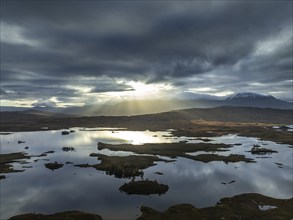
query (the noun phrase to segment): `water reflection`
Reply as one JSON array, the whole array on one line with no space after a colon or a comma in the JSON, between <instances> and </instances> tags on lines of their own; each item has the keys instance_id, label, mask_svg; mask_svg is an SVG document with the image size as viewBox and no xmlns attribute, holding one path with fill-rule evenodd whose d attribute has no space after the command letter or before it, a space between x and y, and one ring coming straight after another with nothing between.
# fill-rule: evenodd
<instances>
[{"instance_id":1,"label":"water reflection","mask_svg":"<svg viewBox=\"0 0 293 220\"><path fill-rule=\"evenodd\" d=\"M286 126L282 125L284 126L273 126L272 128L276 129L278 131L284 131L293 132L293 125L284 125Z\"/></svg>"},{"instance_id":2,"label":"water reflection","mask_svg":"<svg viewBox=\"0 0 293 220\"><path fill-rule=\"evenodd\" d=\"M41 158L31 158L28 165L33 168L26 168L23 173L7 174L7 179L1 181L1 219L5 219L13 215L30 212L51 213L73 210L79 210L100 214L105 219L135 219L140 212L138 208L143 205L162 210L179 203L190 203L198 207L214 205L220 198L248 192L255 192L276 198L289 198L293 196L292 187L292 149L287 146L268 141L261 142L265 146L278 151L269 158L261 158L248 152L253 144L260 143L256 138L228 135L212 138L209 143L224 143L233 145L229 152L216 152L221 155L238 154L243 154L247 157L255 159L257 163L248 164L243 162L233 163L216 162L204 163L179 157L173 163L156 162L157 165L144 169L144 178L168 184L170 190L162 196L154 195L150 196L128 195L119 191L119 187L130 180L115 178L93 168L81 168L65 163L70 162L76 164L85 163L94 164L100 162L94 157L89 157L90 153L97 152L108 155L125 156L135 154L130 152L104 150L97 151L97 142L116 143L127 143L138 144L151 143L188 141L190 143L199 143L203 140L195 140L189 137L174 138L170 132L132 131L117 129L108 130L100 129L90 131L73 128L76 132L63 136L60 131L19 132L8 135L1 135L1 153L5 153L25 151L30 155L36 155L51 150L56 151ZM65 164L62 168L52 171L43 166L46 161L41 160L33 162L37 159L46 159L52 162L56 161ZM75 151L63 152L62 146L74 147ZM21 168L23 164L14 164L15 167ZM164 174L159 176L155 173L160 172ZM19 140L26 141L18 145ZM282 169L276 163L282 163ZM236 181L230 184L221 184L231 182ZM206 152L196 152L201 154Z\"/></svg>"}]
</instances>

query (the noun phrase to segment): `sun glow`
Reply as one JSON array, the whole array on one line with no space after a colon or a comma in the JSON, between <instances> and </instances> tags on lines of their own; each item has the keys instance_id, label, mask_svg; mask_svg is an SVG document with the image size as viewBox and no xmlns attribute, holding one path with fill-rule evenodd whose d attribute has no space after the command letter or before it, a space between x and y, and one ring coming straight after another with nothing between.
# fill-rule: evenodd
<instances>
[{"instance_id":1,"label":"sun glow","mask_svg":"<svg viewBox=\"0 0 293 220\"><path fill-rule=\"evenodd\" d=\"M157 88L153 85L148 85L141 82L133 82L133 81L128 84L131 85L135 91L144 93L149 92L153 92L158 90L158 88Z\"/></svg>"},{"instance_id":2,"label":"sun glow","mask_svg":"<svg viewBox=\"0 0 293 220\"><path fill-rule=\"evenodd\" d=\"M166 91L170 89L170 86L165 84L146 84L142 82L131 81L127 83L127 84L133 88L133 90L128 92L127 96L128 96L132 98L145 98L150 97L156 95L160 95Z\"/></svg>"}]
</instances>

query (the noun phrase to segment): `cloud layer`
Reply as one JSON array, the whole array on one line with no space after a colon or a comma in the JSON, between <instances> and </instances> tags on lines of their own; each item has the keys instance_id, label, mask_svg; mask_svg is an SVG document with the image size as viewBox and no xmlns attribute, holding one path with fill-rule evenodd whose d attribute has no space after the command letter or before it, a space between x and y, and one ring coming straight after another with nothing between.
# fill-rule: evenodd
<instances>
[{"instance_id":1,"label":"cloud layer","mask_svg":"<svg viewBox=\"0 0 293 220\"><path fill-rule=\"evenodd\" d=\"M109 92L123 93L134 89L126 82L137 81L151 84L164 83L177 93L190 92L223 95L238 91L253 91L263 93L270 93L278 97L292 100L292 1L204 1L139 2L127 1L123 2L75 1L3 1L1 5L1 94L2 100L16 101L34 100L41 103L54 100L58 103L79 104L100 101L110 96L104 96Z\"/></svg>"}]
</instances>

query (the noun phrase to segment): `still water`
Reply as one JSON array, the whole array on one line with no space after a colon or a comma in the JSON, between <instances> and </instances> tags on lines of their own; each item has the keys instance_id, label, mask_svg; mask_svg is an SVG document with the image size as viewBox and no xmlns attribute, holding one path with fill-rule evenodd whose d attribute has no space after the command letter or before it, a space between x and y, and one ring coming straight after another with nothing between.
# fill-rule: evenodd
<instances>
[{"instance_id":1,"label":"still water","mask_svg":"<svg viewBox=\"0 0 293 220\"><path fill-rule=\"evenodd\" d=\"M24 169L24 172L7 174L5 179L0 181L1 209L0 219L6 219L14 215L32 212L47 214L72 210L77 210L99 214L105 219L136 219L140 214L139 207L145 205L162 211L173 205L181 203L190 203L200 208L215 205L220 198L245 193L254 192L277 198L287 199L293 197L292 186L293 153L292 146L266 141L261 141L256 138L238 136L234 134L211 138L208 143L222 143L234 145L228 152L215 152L220 155L239 154L254 159L257 163L248 163L240 162L227 164L221 161L206 163L179 157L173 163L158 162L153 166L144 170L144 178L161 182L169 186L169 190L166 194L146 196L140 195L128 195L119 191L119 187L130 180L115 178L93 168L80 168L72 165L84 163L96 164L100 161L93 157L89 157L89 153L100 153L108 155L123 156L135 154L130 152L103 150L97 151L97 143L101 142L113 144L130 143L138 146L145 143L167 143L183 141L190 143L200 143L204 141L189 137L173 137L170 131L161 132L141 131L130 131L118 128L98 128L94 129L72 128L75 132L62 136L60 130L54 131L19 132L1 136L1 153L26 152L30 155L39 155L48 151L56 151L44 157L32 157L27 164L14 163L13 166L17 169ZM260 144L265 147L279 152L267 155L252 155L249 151L253 144ZM43 164L56 161L65 165L61 168L53 171L46 168ZM74 147L75 151L64 152L61 147ZM207 153L205 152L189 153L195 155ZM155 174L160 171L163 175ZM17 143L22 140L26 143Z\"/></svg>"}]
</instances>

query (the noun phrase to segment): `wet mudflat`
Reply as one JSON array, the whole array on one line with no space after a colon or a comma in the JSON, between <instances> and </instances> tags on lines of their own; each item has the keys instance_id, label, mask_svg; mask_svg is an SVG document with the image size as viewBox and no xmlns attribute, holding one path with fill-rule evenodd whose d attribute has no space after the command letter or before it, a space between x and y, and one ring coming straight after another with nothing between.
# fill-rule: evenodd
<instances>
[{"instance_id":1,"label":"wet mudflat","mask_svg":"<svg viewBox=\"0 0 293 220\"><path fill-rule=\"evenodd\" d=\"M167 213L169 207L183 203L190 204L189 208L176 206L176 212L187 212L191 206L199 210L200 216L205 216L203 208L213 207L224 197L230 197L249 192L283 200L292 198L292 145L285 143L277 143L269 140L230 133L197 137L192 131L185 132L177 130L155 131L131 131L122 129L98 128L93 129L77 128L70 128L67 135L62 135L63 130L49 131L19 132L1 135L1 176L5 176L1 180L1 218L5 219L17 215L31 212L46 214L60 213L71 210L78 210L84 212L99 214L103 219L137 219L140 215L142 219L158 219ZM283 209L276 208L265 211L259 211L259 215L272 211L278 217ZM283 207L275 202L267 202L263 201L260 205ZM254 146L259 146L261 153L255 153ZM268 132L284 132L272 128ZM238 213L234 210L228 213Z\"/></svg>"}]
</instances>

